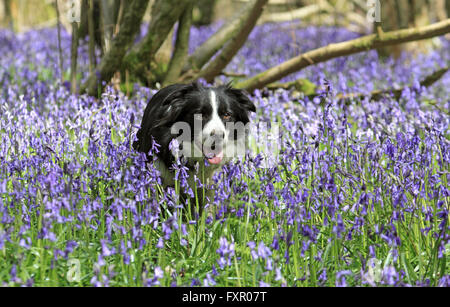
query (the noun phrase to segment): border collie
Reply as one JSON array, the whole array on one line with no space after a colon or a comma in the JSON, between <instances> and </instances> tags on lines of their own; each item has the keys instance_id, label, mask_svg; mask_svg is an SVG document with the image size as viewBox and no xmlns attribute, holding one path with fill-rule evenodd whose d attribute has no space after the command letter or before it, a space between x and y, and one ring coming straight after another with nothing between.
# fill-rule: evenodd
<instances>
[{"instance_id":1,"label":"border collie","mask_svg":"<svg viewBox=\"0 0 450 307\"><path fill-rule=\"evenodd\" d=\"M216 87L206 87L197 83L190 84L175 84L162 89L153 96L145 110L140 129L137 134L137 140L133 145L135 150L146 153L149 161L153 161L160 172L165 186L174 186L174 172L172 167L178 159L184 159L189 171L189 186L194 189L194 173L199 178L202 184L208 185L215 171L234 157L245 155L247 148L249 112L256 112L256 107L243 91L232 88L228 85ZM161 146L156 159L148 155L154 141Z\"/></svg>"}]
</instances>

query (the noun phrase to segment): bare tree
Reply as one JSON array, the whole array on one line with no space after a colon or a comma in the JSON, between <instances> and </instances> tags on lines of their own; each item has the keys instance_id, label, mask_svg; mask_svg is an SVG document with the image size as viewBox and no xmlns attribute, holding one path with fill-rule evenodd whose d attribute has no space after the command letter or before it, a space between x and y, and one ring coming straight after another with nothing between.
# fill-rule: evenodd
<instances>
[{"instance_id":1,"label":"bare tree","mask_svg":"<svg viewBox=\"0 0 450 307\"><path fill-rule=\"evenodd\" d=\"M400 29L407 29L407 28L424 26L430 23L430 12L433 10L428 0L383 0L381 3L381 27L383 31L392 31ZM385 56L391 56L398 57L404 49L406 50L415 52L425 50L430 43L426 41L416 42L409 44L389 46L377 49L380 55Z\"/></svg>"},{"instance_id":2,"label":"bare tree","mask_svg":"<svg viewBox=\"0 0 450 307\"><path fill-rule=\"evenodd\" d=\"M190 1L182 1L181 3L177 0L156 0L152 8L152 16L148 28L148 32L146 36L128 52L124 59L124 66L137 78L144 83L148 83L151 78L150 66L156 53L163 43L179 18Z\"/></svg>"},{"instance_id":3,"label":"bare tree","mask_svg":"<svg viewBox=\"0 0 450 307\"><path fill-rule=\"evenodd\" d=\"M78 32L80 38L84 38L88 36L93 38L94 45L102 50L103 53L104 48L104 44L103 40L104 34L102 22L102 18L103 14L102 12L100 0L81 0L81 19Z\"/></svg>"},{"instance_id":4,"label":"bare tree","mask_svg":"<svg viewBox=\"0 0 450 307\"><path fill-rule=\"evenodd\" d=\"M122 63L122 60L126 52L131 46L137 33L140 29L140 25L149 2L148 0L133 0L133 2L128 6L123 18L119 31L112 41L111 48L103 57L99 66L95 72L91 73L88 79L81 89L81 92L86 92L91 95L96 95L99 89L102 85L102 81L109 81L117 70L119 70Z\"/></svg>"},{"instance_id":5,"label":"bare tree","mask_svg":"<svg viewBox=\"0 0 450 307\"><path fill-rule=\"evenodd\" d=\"M104 83L109 83L116 72L125 77L128 85L130 80L139 81L150 86L160 81L164 85L182 81L189 81L202 78L212 83L217 75L231 75L223 71L243 45L260 18L268 0L249 0L247 5L227 23L200 46L188 57L190 29L193 22L193 7L199 4L198 0L154 0L147 33L139 42L135 43L135 36L139 31L149 0L136 0L128 1L104 0L119 13L113 18L117 24L111 39L110 47L102 57L100 63L81 87L81 91L94 95L99 94ZM386 32L381 30L374 34L309 51L236 84L236 87L251 90L264 87L290 74L309 66L335 58L382 47L397 45L407 42L422 40L450 32L450 20L447 19L431 25ZM170 60L164 63L157 63L157 54L164 42L170 46L172 39L172 30L178 20L178 28L176 42ZM318 12L318 8L314 6L306 6L295 12Z\"/></svg>"},{"instance_id":6,"label":"bare tree","mask_svg":"<svg viewBox=\"0 0 450 307\"><path fill-rule=\"evenodd\" d=\"M180 29L175 50L167 70L159 78L166 83L176 82L181 72L180 69L186 61L189 29L192 19L187 12L192 11L192 6L199 0L191 0L180 2L176 0L155 0L153 5L151 18L146 36L137 44L133 46L130 36L124 44L116 44L124 39L122 34L126 32L121 27L132 28L137 31L142 19L142 15L145 10L141 10L138 18L122 22L120 30L111 43L111 50L104 55L96 73L92 72L87 82L81 87L81 91L86 91L91 94L95 94L102 81L109 82L115 71L125 70L125 75L131 75L134 80L139 80L147 84L158 81L155 77L154 60L156 54L168 36L176 21L180 19ZM222 72L223 68L227 65L242 46L253 28L262 12L264 6L269 0L252 0L246 9L241 13L237 19L232 21L230 26L225 27L210 39L205 45L210 50L201 49L203 53L199 62L201 64L200 68L218 51L222 49L220 54L199 73L196 78L203 77L210 80ZM126 10L126 14L131 15L138 0L133 0ZM134 23L133 27L127 22Z\"/></svg>"}]
</instances>

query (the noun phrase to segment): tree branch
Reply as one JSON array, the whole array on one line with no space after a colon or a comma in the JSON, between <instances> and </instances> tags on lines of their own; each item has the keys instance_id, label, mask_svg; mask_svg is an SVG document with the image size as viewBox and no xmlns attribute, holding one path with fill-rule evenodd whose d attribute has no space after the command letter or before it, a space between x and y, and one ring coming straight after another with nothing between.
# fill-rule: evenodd
<instances>
[{"instance_id":1,"label":"tree branch","mask_svg":"<svg viewBox=\"0 0 450 307\"><path fill-rule=\"evenodd\" d=\"M339 43L333 44L310 51L293 58L277 66L271 68L249 79L235 85L235 87L251 91L259 89L288 75L309 66L324 62L334 58L344 56L374 49L381 47L430 38L435 36L439 36L450 32L450 19L423 27L381 33L382 35L373 34L352 40Z\"/></svg>"},{"instance_id":2,"label":"tree branch","mask_svg":"<svg viewBox=\"0 0 450 307\"><path fill-rule=\"evenodd\" d=\"M393 95L395 99L399 99L401 97L402 93L405 89L410 86L406 86L399 89L392 88L387 90L380 90L372 91L369 95L360 93L340 94L336 96L341 100L345 100L349 99L362 98L368 96L370 100L377 100L381 99L385 95ZM420 87L429 87L439 80L449 69L449 67L445 67L434 72L423 79L420 83Z\"/></svg>"},{"instance_id":3,"label":"tree branch","mask_svg":"<svg viewBox=\"0 0 450 307\"><path fill-rule=\"evenodd\" d=\"M319 4L313 4L301 8L285 12L277 13L272 13L262 17L258 23L276 23L290 21L298 19L304 19L316 14L323 10Z\"/></svg>"},{"instance_id":4,"label":"tree branch","mask_svg":"<svg viewBox=\"0 0 450 307\"><path fill-rule=\"evenodd\" d=\"M282 83L271 83L265 87L269 90L274 91L278 89L293 90L303 93L303 95L311 99L321 95L321 94L316 92L317 86L306 79L298 79L298 80ZM378 100L387 95L393 95L394 99L399 99L406 88L411 88L411 86L405 86L399 89L392 88L385 90L376 90L369 93L349 93L347 94L339 93L335 96L340 101L346 101L356 99L362 99L367 96L371 100ZM449 69L448 66L438 70L427 76L420 82L420 87L429 87L435 83L445 75Z\"/></svg>"},{"instance_id":5,"label":"tree branch","mask_svg":"<svg viewBox=\"0 0 450 307\"><path fill-rule=\"evenodd\" d=\"M240 30L235 37L232 38L225 46L217 57L211 62L198 74L197 78L204 78L208 82L213 82L215 77L219 75L222 71L228 64L244 44L252 31L263 11L264 6L267 4L268 0L254 0L252 9L249 13L248 17L242 25Z\"/></svg>"},{"instance_id":6,"label":"tree branch","mask_svg":"<svg viewBox=\"0 0 450 307\"><path fill-rule=\"evenodd\" d=\"M275 90L279 89L290 90L296 90L304 94L305 96L316 95L316 90L317 86L313 83L307 79L296 79L298 80L287 82L281 83L277 82L269 84L265 87L269 90Z\"/></svg>"},{"instance_id":7,"label":"tree branch","mask_svg":"<svg viewBox=\"0 0 450 307\"><path fill-rule=\"evenodd\" d=\"M221 27L218 31L209 38L199 47L195 50L193 54L189 57L185 66L182 72L187 72L190 70L198 71L221 49L231 38L236 37L246 20L248 20L254 6L254 1L250 2L227 23Z\"/></svg>"}]
</instances>

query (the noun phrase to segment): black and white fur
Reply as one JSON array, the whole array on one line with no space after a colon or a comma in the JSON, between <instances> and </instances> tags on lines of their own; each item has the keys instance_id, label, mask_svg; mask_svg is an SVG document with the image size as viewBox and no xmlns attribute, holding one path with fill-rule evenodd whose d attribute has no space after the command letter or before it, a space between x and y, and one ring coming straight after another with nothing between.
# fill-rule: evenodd
<instances>
[{"instance_id":1,"label":"black and white fur","mask_svg":"<svg viewBox=\"0 0 450 307\"><path fill-rule=\"evenodd\" d=\"M160 146L157 160L149 156L149 160L153 160L160 171L165 185L170 186L174 185L172 166L176 158L169 147L173 139L180 135L173 133L172 129L176 123L183 122L188 124L191 128L190 147L192 155L186 157L189 170L190 185L193 186L193 174L199 172L198 176L203 184L208 184L215 171L235 156L236 152L247 146L247 135L243 135L230 130L227 123L239 123L245 125L249 122L249 112L256 112L255 106L243 91L226 86L212 87L206 87L197 83L191 84L175 84L162 89L152 97L145 110L140 129L137 134L137 140L133 145L136 151L148 153L152 146L152 139ZM195 115L201 114L201 135L194 129ZM182 146L180 154L183 155L186 150L186 146ZM215 163L204 163L209 160ZM206 147L211 148L205 151Z\"/></svg>"}]
</instances>

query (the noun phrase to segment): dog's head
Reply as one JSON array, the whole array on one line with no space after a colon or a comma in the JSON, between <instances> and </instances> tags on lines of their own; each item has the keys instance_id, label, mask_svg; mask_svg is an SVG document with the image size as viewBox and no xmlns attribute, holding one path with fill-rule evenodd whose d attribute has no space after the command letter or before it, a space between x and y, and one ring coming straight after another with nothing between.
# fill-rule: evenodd
<instances>
[{"instance_id":1,"label":"dog's head","mask_svg":"<svg viewBox=\"0 0 450 307\"><path fill-rule=\"evenodd\" d=\"M221 164L225 156L231 156L229 149L246 136L246 126L249 122L249 112L256 112L255 106L243 91L235 89L228 85L217 87L205 87L195 83L186 85L173 85L163 89L155 95L149 103L143 121L141 130L146 128L147 133L142 132L138 133L138 143L149 134L161 145L162 149L167 146L173 139L177 139L181 146L181 153L188 158L205 159L211 164L216 165ZM145 152L138 144L135 148Z\"/></svg>"}]
</instances>

